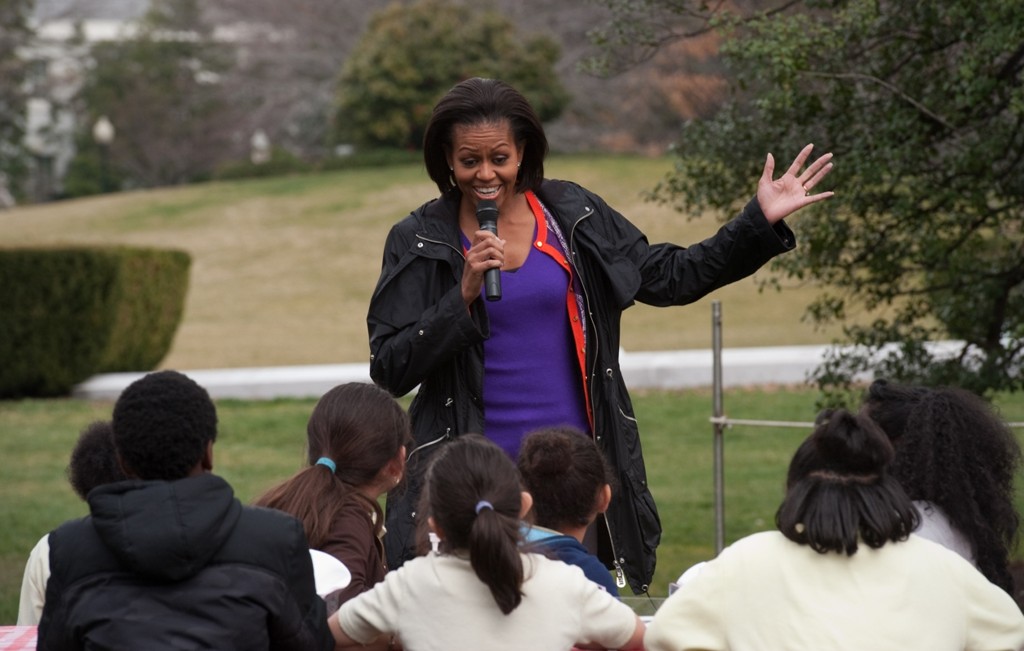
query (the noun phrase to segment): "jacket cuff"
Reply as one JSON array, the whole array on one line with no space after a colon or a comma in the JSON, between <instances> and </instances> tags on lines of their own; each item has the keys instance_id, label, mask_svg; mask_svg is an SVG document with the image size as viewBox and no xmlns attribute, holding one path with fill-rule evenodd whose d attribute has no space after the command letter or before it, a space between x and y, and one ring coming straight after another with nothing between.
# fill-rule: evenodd
<instances>
[{"instance_id":1,"label":"jacket cuff","mask_svg":"<svg viewBox=\"0 0 1024 651\"><path fill-rule=\"evenodd\" d=\"M774 238L778 243L781 251L789 251L796 247L796 235L784 220L780 220L773 225L769 223L764 215L759 203L755 195L744 208L741 215L752 222L758 230L761 236Z\"/></svg>"}]
</instances>

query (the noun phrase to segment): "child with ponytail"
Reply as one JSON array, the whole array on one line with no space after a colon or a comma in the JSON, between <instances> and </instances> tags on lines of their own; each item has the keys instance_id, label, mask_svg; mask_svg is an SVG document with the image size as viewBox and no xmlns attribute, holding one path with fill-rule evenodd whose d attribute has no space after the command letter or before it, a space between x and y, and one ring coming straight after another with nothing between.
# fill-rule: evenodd
<instances>
[{"instance_id":1,"label":"child with ponytail","mask_svg":"<svg viewBox=\"0 0 1024 651\"><path fill-rule=\"evenodd\" d=\"M520 522L532 503L530 495L522 490L518 469L501 448L481 435L463 435L439 450L426 473L419 514L441 541L439 552L408 561L371 590L345 603L328 621L338 646L366 644L393 638L407 650L468 648L507 649L569 649L573 647L631 649L640 648L645 626L630 608L586 578L580 568L521 550Z\"/></svg>"},{"instance_id":2,"label":"child with ponytail","mask_svg":"<svg viewBox=\"0 0 1024 651\"><path fill-rule=\"evenodd\" d=\"M321 397L310 416L307 426L307 466L257 499L256 504L290 513L302 523L311 549L329 554L343 563L352 576L348 586L325 595L328 614L337 610L341 603L371 587L383 579L387 569L383 545L383 514L377 499L400 483L405 467L406 444L411 440L409 418L399 403L387 392L369 383L353 382L335 386Z\"/></svg>"}]
</instances>

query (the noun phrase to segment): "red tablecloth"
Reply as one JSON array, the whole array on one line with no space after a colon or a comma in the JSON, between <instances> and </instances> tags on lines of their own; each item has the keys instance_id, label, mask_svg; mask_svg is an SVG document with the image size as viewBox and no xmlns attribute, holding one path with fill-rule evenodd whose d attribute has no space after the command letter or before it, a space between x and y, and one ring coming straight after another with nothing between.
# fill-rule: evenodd
<instances>
[{"instance_id":1,"label":"red tablecloth","mask_svg":"<svg viewBox=\"0 0 1024 651\"><path fill-rule=\"evenodd\" d=\"M0 650L10 651L35 650L37 642L37 626L0 626Z\"/></svg>"}]
</instances>

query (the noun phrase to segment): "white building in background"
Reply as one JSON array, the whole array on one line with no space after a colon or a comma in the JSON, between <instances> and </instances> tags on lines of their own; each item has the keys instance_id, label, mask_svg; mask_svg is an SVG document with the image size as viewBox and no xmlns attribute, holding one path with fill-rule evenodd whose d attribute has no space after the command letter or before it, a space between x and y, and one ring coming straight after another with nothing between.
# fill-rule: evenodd
<instances>
[{"instance_id":1,"label":"white building in background","mask_svg":"<svg viewBox=\"0 0 1024 651\"><path fill-rule=\"evenodd\" d=\"M82 86L89 61L89 49L94 43L124 38L132 33L134 21L146 10L147 0L124 2L89 2L85 0L39 0L31 22L35 38L20 54L28 62L26 122L24 143L31 157L30 178L27 193L36 202L60 196L64 176L75 153L76 115L74 103Z\"/></svg>"},{"instance_id":2,"label":"white building in background","mask_svg":"<svg viewBox=\"0 0 1024 651\"><path fill-rule=\"evenodd\" d=\"M74 152L75 117L71 103L79 90L83 81L85 47L68 41L50 41L37 30L36 38L21 55L30 62L27 77L28 93L24 143L31 157L31 175L28 193L33 200L44 200L60 194L59 179L63 178Z\"/></svg>"},{"instance_id":3,"label":"white building in background","mask_svg":"<svg viewBox=\"0 0 1024 651\"><path fill-rule=\"evenodd\" d=\"M138 29L138 22L148 9L150 0L37 0L31 24L34 34L33 42L21 52L30 63L27 78L28 93L26 125L24 142L31 156L31 177L28 193L34 201L43 201L60 196L64 177L76 152L75 135L81 130L76 120L82 107L75 104L91 63L90 48L97 43L133 38ZM279 30L272 25L257 22L215 26L213 40L230 43L271 43L295 38L295 34ZM270 152L270 144L263 130L256 130L252 147L254 162L264 162ZM215 72L196 68L195 75L199 83L220 83ZM186 40L198 38L195 33L173 32L165 35L167 39ZM118 126L114 123L112 133L116 134Z\"/></svg>"}]
</instances>

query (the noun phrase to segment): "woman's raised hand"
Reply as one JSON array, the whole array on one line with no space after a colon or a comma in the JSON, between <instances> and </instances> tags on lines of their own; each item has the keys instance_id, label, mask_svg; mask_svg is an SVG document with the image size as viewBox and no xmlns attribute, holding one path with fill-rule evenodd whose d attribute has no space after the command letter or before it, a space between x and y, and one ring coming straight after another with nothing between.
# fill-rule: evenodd
<instances>
[{"instance_id":1,"label":"woman's raised hand","mask_svg":"<svg viewBox=\"0 0 1024 651\"><path fill-rule=\"evenodd\" d=\"M772 154L768 153L762 175L758 182L757 198L763 212L769 223L773 224L802 208L808 205L831 197L835 193L828 191L812 194L811 190L830 172L833 166L831 153L824 154L801 171L813 148L813 144L809 144L804 147L784 174L779 179L773 179L775 162Z\"/></svg>"}]
</instances>

